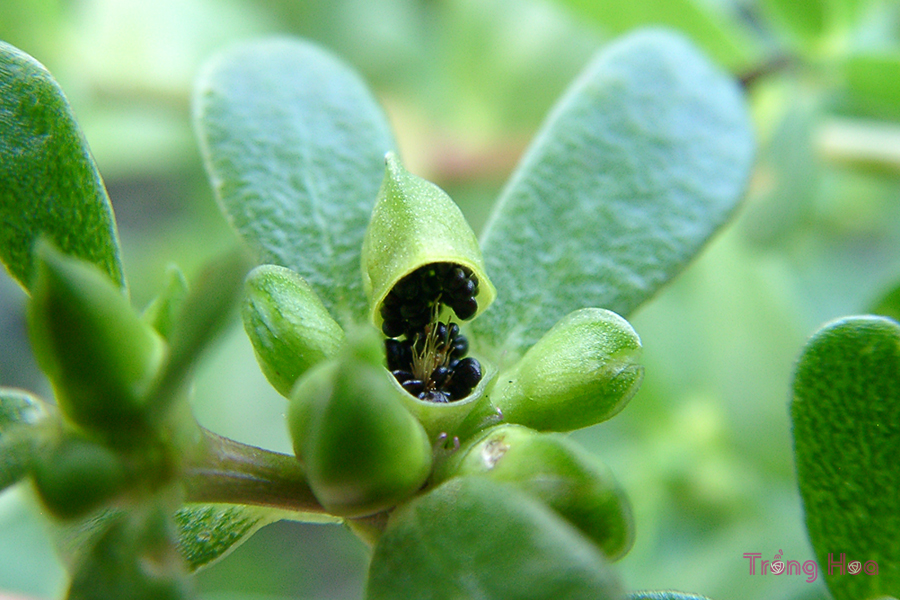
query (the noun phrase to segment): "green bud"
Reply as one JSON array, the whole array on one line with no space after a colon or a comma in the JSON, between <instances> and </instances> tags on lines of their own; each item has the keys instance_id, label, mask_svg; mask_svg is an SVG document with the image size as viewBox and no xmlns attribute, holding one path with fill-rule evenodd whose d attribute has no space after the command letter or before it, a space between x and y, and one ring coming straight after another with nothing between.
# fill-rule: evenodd
<instances>
[{"instance_id":1,"label":"green bud","mask_svg":"<svg viewBox=\"0 0 900 600\"><path fill-rule=\"evenodd\" d=\"M388 509L408 498L424 484L431 470L432 452L428 437L422 426L401 404L398 391L391 382L391 374L384 369L380 340L374 331L367 330L351 337L336 360L311 369L298 382L292 396L288 417L290 430L296 454L305 464L311 489L323 507L337 516L362 517Z\"/></svg>"},{"instance_id":2,"label":"green bud","mask_svg":"<svg viewBox=\"0 0 900 600\"><path fill-rule=\"evenodd\" d=\"M634 528L630 504L607 467L561 434L536 432L523 426L503 425L491 429L455 462L455 475L485 476L495 480L510 483L543 502L571 523L601 548L608 558L615 560L625 555L633 544Z\"/></svg>"},{"instance_id":3,"label":"green bud","mask_svg":"<svg viewBox=\"0 0 900 600\"><path fill-rule=\"evenodd\" d=\"M244 327L252 343L260 367L272 386L284 396L289 397L293 386L299 377L313 365L336 355L343 340L343 330L331 316L311 287L297 274L289 269L273 265L263 265L250 272L245 281L245 297L241 311Z\"/></svg>"},{"instance_id":4,"label":"green bud","mask_svg":"<svg viewBox=\"0 0 900 600\"><path fill-rule=\"evenodd\" d=\"M63 435L45 448L34 460L32 476L38 493L45 506L56 516L65 519L71 519L83 516L112 501L126 490L130 482L129 472L119 455L114 450L69 432Z\"/></svg>"},{"instance_id":5,"label":"green bud","mask_svg":"<svg viewBox=\"0 0 900 600\"><path fill-rule=\"evenodd\" d=\"M380 309L386 297L402 278L427 265L444 264L457 265L468 270L477 278L478 286L474 297L477 302L477 314L486 309L494 299L496 292L486 274L480 248L476 237L456 204L437 186L406 171L392 152L385 156L386 172L363 243L362 254L362 267L364 287L370 299L371 320L379 328L384 322Z\"/></svg>"},{"instance_id":6,"label":"green bud","mask_svg":"<svg viewBox=\"0 0 900 600\"><path fill-rule=\"evenodd\" d=\"M171 265L167 270L167 278L164 290L145 308L141 318L153 327L164 339L169 339L174 325L188 295L188 285L185 276L177 266Z\"/></svg>"},{"instance_id":7,"label":"green bud","mask_svg":"<svg viewBox=\"0 0 900 600\"><path fill-rule=\"evenodd\" d=\"M568 431L589 426L607 419L621 411L637 390L643 377L643 368L637 362L641 352L640 339L627 321L610 310L587 308L573 312L562 319L541 338L512 368L498 375L491 399L501 411L506 422L521 424L542 431Z\"/></svg>"},{"instance_id":8,"label":"green bud","mask_svg":"<svg viewBox=\"0 0 900 600\"><path fill-rule=\"evenodd\" d=\"M157 332L136 315L120 289L93 265L61 254L43 243L37 250L36 274L28 309L29 332L38 362L53 384L59 408L72 422L92 431L115 432L134 431L145 426L144 397L164 360L165 344Z\"/></svg>"}]
</instances>

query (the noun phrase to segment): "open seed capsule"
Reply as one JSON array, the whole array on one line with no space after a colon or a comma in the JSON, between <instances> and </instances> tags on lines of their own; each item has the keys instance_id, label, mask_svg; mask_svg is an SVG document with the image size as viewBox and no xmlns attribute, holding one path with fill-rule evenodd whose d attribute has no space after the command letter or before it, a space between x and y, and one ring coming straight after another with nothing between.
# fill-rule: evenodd
<instances>
[{"instance_id":1,"label":"open seed capsule","mask_svg":"<svg viewBox=\"0 0 900 600\"><path fill-rule=\"evenodd\" d=\"M455 470L447 476L485 476L498 481L508 482L540 500L570 522L602 549L608 558L614 560L626 554L633 543L634 529L630 503L606 466L561 434L537 432L519 425L500 425L492 428L450 465Z\"/></svg>"},{"instance_id":2,"label":"open seed capsule","mask_svg":"<svg viewBox=\"0 0 900 600\"><path fill-rule=\"evenodd\" d=\"M299 380L292 395L288 419L295 452L305 465L313 493L328 511L338 516L359 517L373 514L389 508L406 499L422 486L430 473L432 461L431 444L422 425L403 405L390 373L383 366L382 346L374 330L352 334L337 358L314 367Z\"/></svg>"},{"instance_id":3,"label":"open seed capsule","mask_svg":"<svg viewBox=\"0 0 900 600\"><path fill-rule=\"evenodd\" d=\"M628 322L613 312L603 309L589 308L576 311L563 318L552 328L510 369L498 375L497 384L492 395L492 401L501 410L506 422L522 424L541 431L568 431L589 426L608 419L620 411L637 391L643 376L643 367L637 363L641 353L640 339Z\"/></svg>"},{"instance_id":4,"label":"open seed capsule","mask_svg":"<svg viewBox=\"0 0 900 600\"><path fill-rule=\"evenodd\" d=\"M167 347L159 334L133 311L126 296L104 273L89 263L65 256L46 244L40 244L37 253L36 273L28 309L29 331L37 360L52 382L59 407L70 421L90 430L111 435L127 443L135 431L145 428L145 396L164 359Z\"/></svg>"},{"instance_id":5,"label":"open seed capsule","mask_svg":"<svg viewBox=\"0 0 900 600\"><path fill-rule=\"evenodd\" d=\"M435 308L447 307L463 320L471 318L486 309L495 297L495 289L487 277L477 239L456 204L437 186L407 172L392 152L385 157L386 172L364 240L362 252L362 268L364 285L370 300L371 321L390 338L416 331L434 319Z\"/></svg>"},{"instance_id":6,"label":"open seed capsule","mask_svg":"<svg viewBox=\"0 0 900 600\"><path fill-rule=\"evenodd\" d=\"M344 336L342 329L330 315L311 287L296 273L286 268L274 265L263 265L250 272L245 281L246 293L241 312L245 330L252 343L260 367L271 384L283 395L288 397L295 382L312 365L336 355Z\"/></svg>"}]
</instances>

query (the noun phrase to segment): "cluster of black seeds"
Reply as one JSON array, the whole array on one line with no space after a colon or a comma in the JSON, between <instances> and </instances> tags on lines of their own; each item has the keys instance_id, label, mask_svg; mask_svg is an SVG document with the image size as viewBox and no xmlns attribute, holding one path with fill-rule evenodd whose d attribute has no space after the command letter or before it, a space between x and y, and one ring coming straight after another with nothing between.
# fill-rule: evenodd
<instances>
[{"instance_id":1,"label":"cluster of black seeds","mask_svg":"<svg viewBox=\"0 0 900 600\"><path fill-rule=\"evenodd\" d=\"M469 268L451 263L434 263L422 267L402 278L386 296L380 310L383 321L382 326L383 333L391 339L403 335L412 340L425 326L433 321L438 307L442 304L449 306L460 320L466 320L474 316L478 308L475 297L478 292L478 279Z\"/></svg>"},{"instance_id":2,"label":"cluster of black seeds","mask_svg":"<svg viewBox=\"0 0 900 600\"><path fill-rule=\"evenodd\" d=\"M421 399L436 402L451 402L467 397L482 378L481 364L474 358L465 356L468 351L468 341L464 335L460 334L458 325L454 323L446 324L438 322L426 325L420 334L411 339L385 339L388 369L407 392Z\"/></svg>"},{"instance_id":3,"label":"cluster of black seeds","mask_svg":"<svg viewBox=\"0 0 900 600\"><path fill-rule=\"evenodd\" d=\"M467 397L482 378L481 364L474 358L467 357L468 341L455 322L441 323L438 319L442 303L449 305L460 319L470 319L477 311L478 280L469 268L449 263L435 263L421 268L403 278L388 294L381 308L383 323L382 330L388 338L385 342L388 369L407 392L421 399L434 402L451 402Z\"/></svg>"}]
</instances>

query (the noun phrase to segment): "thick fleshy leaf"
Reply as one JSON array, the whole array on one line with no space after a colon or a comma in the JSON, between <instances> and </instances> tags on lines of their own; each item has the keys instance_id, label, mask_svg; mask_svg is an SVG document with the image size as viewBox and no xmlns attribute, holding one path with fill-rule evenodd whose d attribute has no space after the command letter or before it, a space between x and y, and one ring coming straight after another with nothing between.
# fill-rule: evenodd
<instances>
[{"instance_id":1,"label":"thick fleshy leaf","mask_svg":"<svg viewBox=\"0 0 900 600\"><path fill-rule=\"evenodd\" d=\"M27 474L36 452L38 452L37 430L34 426L47 417L47 410L40 400L24 391L8 388L0 388L0 491L18 481Z\"/></svg>"},{"instance_id":2,"label":"thick fleshy leaf","mask_svg":"<svg viewBox=\"0 0 900 600\"><path fill-rule=\"evenodd\" d=\"M845 318L828 324L815 334L807 344L796 368L791 409L796 469L805 511L807 529L820 566L832 596L837 600L845 600L889 596L900 597L900 497L895 492L900 486L900 463L897 458L900 441L900 325L889 319L865 316Z\"/></svg>"},{"instance_id":3,"label":"thick fleshy leaf","mask_svg":"<svg viewBox=\"0 0 900 600\"><path fill-rule=\"evenodd\" d=\"M436 600L466 598L533 600L602 600L621 597L619 585L599 549L549 509L512 486L477 477L459 477L451 480L397 510L375 549L370 567L367 595L368 600Z\"/></svg>"},{"instance_id":4,"label":"thick fleshy leaf","mask_svg":"<svg viewBox=\"0 0 900 600\"><path fill-rule=\"evenodd\" d=\"M385 116L358 75L325 50L302 41L279 40L241 45L220 56L208 67L196 91L195 118L207 166L218 199L237 231L257 253L262 261L287 267L299 273L313 287L338 321L345 325L364 318L367 307L360 274L360 254L363 237L384 173L384 154L395 147Z\"/></svg>"},{"instance_id":5,"label":"thick fleshy leaf","mask_svg":"<svg viewBox=\"0 0 900 600\"><path fill-rule=\"evenodd\" d=\"M31 283L34 262L32 252L36 240L44 236L64 252L95 264L120 286L125 286L120 262L116 226L110 203L99 173L65 96L57 83L42 65L26 54L0 41L0 259L12 275L28 290Z\"/></svg>"},{"instance_id":6,"label":"thick fleshy leaf","mask_svg":"<svg viewBox=\"0 0 900 600\"><path fill-rule=\"evenodd\" d=\"M487 270L497 289L497 301L471 326L496 348L517 351L532 344L561 317L584 306L600 306L626 316L677 273L730 214L744 192L753 157L754 146L746 107L737 86L683 38L664 31L643 31L607 46L589 65L556 106L505 189L482 237Z\"/></svg>"}]
</instances>

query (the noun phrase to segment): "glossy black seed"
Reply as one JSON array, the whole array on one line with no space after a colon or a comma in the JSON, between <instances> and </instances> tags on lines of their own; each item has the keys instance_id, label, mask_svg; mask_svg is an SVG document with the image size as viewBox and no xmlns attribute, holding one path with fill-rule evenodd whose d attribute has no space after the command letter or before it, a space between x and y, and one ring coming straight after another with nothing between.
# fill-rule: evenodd
<instances>
[{"instance_id":1,"label":"glossy black seed","mask_svg":"<svg viewBox=\"0 0 900 600\"><path fill-rule=\"evenodd\" d=\"M412 357L410 348L408 343L399 341L394 339L385 339L386 360L389 370L393 370L406 368L410 365Z\"/></svg>"},{"instance_id":2,"label":"glossy black seed","mask_svg":"<svg viewBox=\"0 0 900 600\"><path fill-rule=\"evenodd\" d=\"M440 388L451 374L451 370L447 367L443 366L439 366L435 368L430 377L431 380L434 384L434 386Z\"/></svg>"},{"instance_id":3,"label":"glossy black seed","mask_svg":"<svg viewBox=\"0 0 900 600\"><path fill-rule=\"evenodd\" d=\"M401 383L401 386L409 393L416 396L424 390L424 384L421 380L415 379L410 379Z\"/></svg>"},{"instance_id":4,"label":"glossy black seed","mask_svg":"<svg viewBox=\"0 0 900 600\"><path fill-rule=\"evenodd\" d=\"M442 342L448 339L448 329L446 325L442 323L436 323L434 334L436 339Z\"/></svg>"},{"instance_id":5,"label":"glossy black seed","mask_svg":"<svg viewBox=\"0 0 900 600\"><path fill-rule=\"evenodd\" d=\"M441 403L446 403L452 401L448 394L442 391L438 390L430 390L419 393L417 397L423 400L432 402Z\"/></svg>"},{"instance_id":6,"label":"glossy black seed","mask_svg":"<svg viewBox=\"0 0 900 600\"><path fill-rule=\"evenodd\" d=\"M452 341L458 337L460 333L459 325L455 323L450 323L448 327L448 341Z\"/></svg>"},{"instance_id":7,"label":"glossy black seed","mask_svg":"<svg viewBox=\"0 0 900 600\"><path fill-rule=\"evenodd\" d=\"M468 298L468 299L457 302L451 305L458 318L462 320L466 320L474 316L478 309L477 301L473 298Z\"/></svg>"},{"instance_id":8,"label":"glossy black seed","mask_svg":"<svg viewBox=\"0 0 900 600\"><path fill-rule=\"evenodd\" d=\"M449 296L454 299L464 300L470 297L473 297L475 292L476 286L472 280L466 279L464 284L450 291Z\"/></svg>"},{"instance_id":9,"label":"glossy black seed","mask_svg":"<svg viewBox=\"0 0 900 600\"><path fill-rule=\"evenodd\" d=\"M456 358L462 358L468 353L469 345L467 338L461 335L455 338L450 351L450 356Z\"/></svg>"},{"instance_id":10,"label":"glossy black seed","mask_svg":"<svg viewBox=\"0 0 900 600\"><path fill-rule=\"evenodd\" d=\"M392 319L383 321L382 326L382 333L389 338L393 338L402 335L406 329L404 323L400 320L394 320Z\"/></svg>"},{"instance_id":11,"label":"glossy black seed","mask_svg":"<svg viewBox=\"0 0 900 600\"><path fill-rule=\"evenodd\" d=\"M455 267L444 279L444 288L448 290L454 290L464 285L469 279L461 267Z\"/></svg>"},{"instance_id":12,"label":"glossy black seed","mask_svg":"<svg viewBox=\"0 0 900 600\"><path fill-rule=\"evenodd\" d=\"M470 389L478 384L482 377L482 372L480 363L475 358L469 357L460 360L453 372L453 383L469 387Z\"/></svg>"},{"instance_id":13,"label":"glossy black seed","mask_svg":"<svg viewBox=\"0 0 900 600\"><path fill-rule=\"evenodd\" d=\"M392 370L392 374L398 382L402 384L414 378L413 374L409 371L400 369Z\"/></svg>"}]
</instances>

